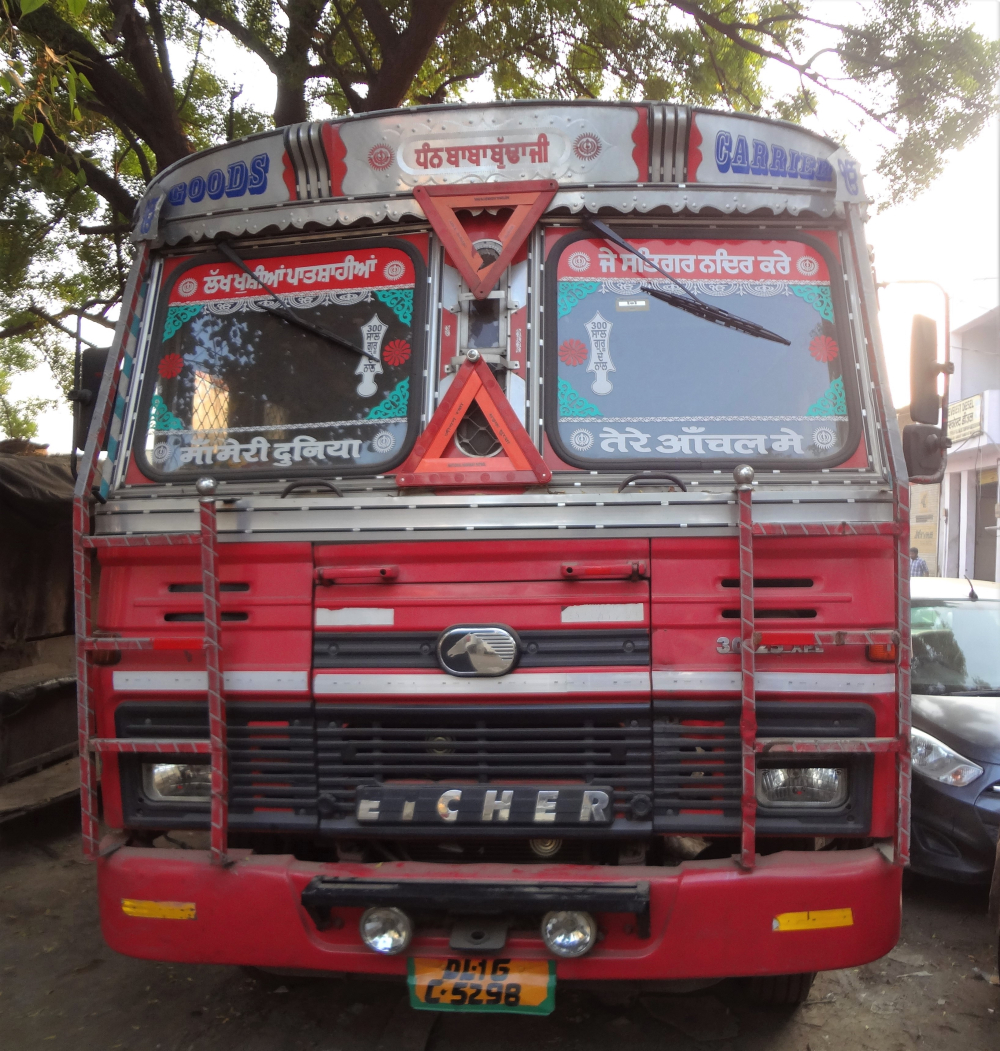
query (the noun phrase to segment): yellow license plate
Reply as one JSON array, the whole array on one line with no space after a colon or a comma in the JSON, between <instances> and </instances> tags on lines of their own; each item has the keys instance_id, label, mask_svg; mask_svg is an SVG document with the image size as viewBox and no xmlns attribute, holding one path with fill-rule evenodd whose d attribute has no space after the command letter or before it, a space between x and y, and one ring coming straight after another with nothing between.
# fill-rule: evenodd
<instances>
[{"instance_id":1,"label":"yellow license plate","mask_svg":"<svg viewBox=\"0 0 1000 1051\"><path fill-rule=\"evenodd\" d=\"M408 983L411 1006L417 1009L430 1010L541 1014L552 1013L555 1003L555 962L543 960L516 960L508 958L427 958L409 958L408 963Z\"/></svg>"}]
</instances>

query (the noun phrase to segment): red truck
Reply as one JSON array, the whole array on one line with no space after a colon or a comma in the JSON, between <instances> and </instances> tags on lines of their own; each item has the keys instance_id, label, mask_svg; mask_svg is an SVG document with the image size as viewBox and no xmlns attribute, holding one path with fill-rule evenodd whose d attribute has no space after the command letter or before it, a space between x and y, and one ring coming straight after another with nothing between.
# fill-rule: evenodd
<instances>
[{"instance_id":1,"label":"red truck","mask_svg":"<svg viewBox=\"0 0 1000 1051\"><path fill-rule=\"evenodd\" d=\"M116 951L148 959L407 976L415 1008L547 1013L557 982L751 978L763 999L801 1000L815 972L879 958L898 939L901 871L908 857L909 689L907 476L930 477L942 459L932 333L916 348L914 421L900 441L882 359L858 165L841 146L792 124L661 103L580 103L428 106L297 125L231 143L181 160L153 179L136 215L136 255L83 457L75 509L79 699L84 847L96 859L103 935ZM97 789L109 833L99 838Z\"/></svg>"}]
</instances>

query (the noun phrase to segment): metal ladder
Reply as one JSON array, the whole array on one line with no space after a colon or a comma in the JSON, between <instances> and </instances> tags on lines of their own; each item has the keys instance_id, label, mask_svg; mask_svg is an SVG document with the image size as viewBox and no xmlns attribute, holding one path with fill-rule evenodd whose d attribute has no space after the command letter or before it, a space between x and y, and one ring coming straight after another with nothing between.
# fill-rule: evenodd
<instances>
[{"instance_id":1,"label":"metal ladder","mask_svg":"<svg viewBox=\"0 0 1000 1051\"><path fill-rule=\"evenodd\" d=\"M211 851L213 862L227 863L228 814L228 761L226 714L221 663L217 526L214 479L205 478L198 480L200 532L154 535L96 536L78 529L75 539L75 573L77 632L78 716L81 773L81 803L84 853L90 858L98 855L97 756L112 753L170 755L197 754L211 756ZM93 653L202 649L205 654L209 732L208 740L192 740L97 737L95 731L91 678L94 668ZM204 634L193 637L164 636L119 638L91 634L93 617L92 586L94 551L111 548L200 545Z\"/></svg>"},{"instance_id":2,"label":"metal ladder","mask_svg":"<svg viewBox=\"0 0 1000 1051\"><path fill-rule=\"evenodd\" d=\"M887 629L771 633L756 630L754 621L753 544L754 536L781 537L863 535L890 535L896 537L896 587L900 587L902 567L900 551L909 529L898 522L829 525L821 524L774 524L754 523L752 513L753 469L745 464L734 470L738 508L741 646L741 708L740 731L742 762L740 868L752 873L756 857L756 767L758 754L868 754L891 753L896 754L897 810L893 863L902 868L909 861L909 816L910 772L908 685L908 647L901 644L900 632ZM755 649L766 642L775 642L824 645L893 645L896 649L897 733L895 737L790 739L757 737L755 669Z\"/></svg>"}]
</instances>

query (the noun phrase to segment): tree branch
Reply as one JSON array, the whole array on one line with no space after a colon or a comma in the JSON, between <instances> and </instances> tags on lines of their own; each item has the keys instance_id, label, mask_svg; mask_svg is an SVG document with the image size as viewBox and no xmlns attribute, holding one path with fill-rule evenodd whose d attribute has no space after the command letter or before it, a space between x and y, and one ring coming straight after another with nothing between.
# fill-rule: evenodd
<instances>
[{"instance_id":1,"label":"tree branch","mask_svg":"<svg viewBox=\"0 0 1000 1051\"><path fill-rule=\"evenodd\" d=\"M153 33L160 65L163 77L172 91L175 86L168 51L166 35L158 0L143 0L149 16L149 23Z\"/></svg>"},{"instance_id":2,"label":"tree branch","mask_svg":"<svg viewBox=\"0 0 1000 1051\"><path fill-rule=\"evenodd\" d=\"M383 56L390 50L398 46L400 42L400 36L380 0L357 0L357 6L362 12L375 37ZM337 3L338 12L341 4Z\"/></svg>"},{"instance_id":3,"label":"tree branch","mask_svg":"<svg viewBox=\"0 0 1000 1051\"><path fill-rule=\"evenodd\" d=\"M130 220L138 203L119 182L86 158L74 152L71 147L58 136L43 119L44 134L36 148L24 122L14 124L9 113L4 111L0 115L0 135L17 142L26 153L36 150L43 155L47 156L71 170L82 170L91 189L110 204L115 212Z\"/></svg>"},{"instance_id":4,"label":"tree branch","mask_svg":"<svg viewBox=\"0 0 1000 1051\"><path fill-rule=\"evenodd\" d=\"M340 19L340 24L345 30L358 57L364 66L369 80L374 79L377 74L369 54L357 36L339 0L332 0ZM381 5L376 3L376 7L381 10Z\"/></svg>"},{"instance_id":5,"label":"tree branch","mask_svg":"<svg viewBox=\"0 0 1000 1051\"><path fill-rule=\"evenodd\" d=\"M59 321L33 304L26 308L41 320L74 339L74 341L77 337L77 333L63 325ZM104 349L81 335L79 337L81 342L94 349Z\"/></svg>"},{"instance_id":6,"label":"tree branch","mask_svg":"<svg viewBox=\"0 0 1000 1051\"><path fill-rule=\"evenodd\" d=\"M364 111L392 108L400 105L405 98L416 76L427 57L448 17L459 0L423 0L411 7L411 18L403 33L399 34L390 54L383 54L379 72L370 84L368 95L363 104Z\"/></svg>"},{"instance_id":7,"label":"tree branch","mask_svg":"<svg viewBox=\"0 0 1000 1051\"><path fill-rule=\"evenodd\" d=\"M160 108L155 105L129 80L115 69L108 57L102 54L90 40L58 15L51 4L45 4L16 21L17 28L34 37L57 54L72 57L74 64L85 72L97 98L149 145L161 168L186 155L192 149L174 121L161 120ZM172 95L169 106L174 110Z\"/></svg>"},{"instance_id":8,"label":"tree branch","mask_svg":"<svg viewBox=\"0 0 1000 1051\"><path fill-rule=\"evenodd\" d=\"M278 75L280 68L280 57L266 45L251 29L228 14L209 0L182 0L186 5L203 19L217 24L248 50L257 55L274 75Z\"/></svg>"}]
</instances>

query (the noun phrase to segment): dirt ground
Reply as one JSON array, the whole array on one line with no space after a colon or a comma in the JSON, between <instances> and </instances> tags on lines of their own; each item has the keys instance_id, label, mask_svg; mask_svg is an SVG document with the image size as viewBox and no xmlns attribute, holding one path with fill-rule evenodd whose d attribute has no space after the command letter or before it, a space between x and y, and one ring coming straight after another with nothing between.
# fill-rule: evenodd
<instances>
[{"instance_id":1,"label":"dirt ground","mask_svg":"<svg viewBox=\"0 0 1000 1051\"><path fill-rule=\"evenodd\" d=\"M1000 1047L1000 991L977 973L990 971L985 890L907 879L902 941L886 958L864 967L820 974L807 1004L795 1010L762 1010L749 1007L737 982L686 996L649 996L617 1006L599 1003L591 993L560 986L555 1013L546 1018L445 1014L409 1011L402 983L343 979L290 979L254 974L232 967L171 965L130 960L105 947L98 927L93 867L81 857L75 806L69 805L2 827L0 846L0 1046L6 1051L114 1051L222 1051L495 1051L539 1047L683 1051L710 1047L719 1051L935 1051L994 1051Z\"/></svg>"}]
</instances>

